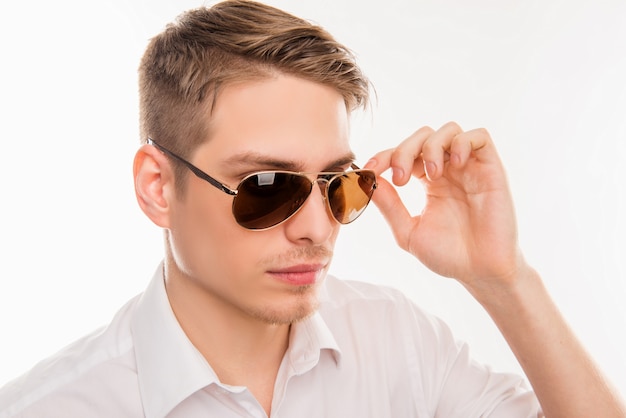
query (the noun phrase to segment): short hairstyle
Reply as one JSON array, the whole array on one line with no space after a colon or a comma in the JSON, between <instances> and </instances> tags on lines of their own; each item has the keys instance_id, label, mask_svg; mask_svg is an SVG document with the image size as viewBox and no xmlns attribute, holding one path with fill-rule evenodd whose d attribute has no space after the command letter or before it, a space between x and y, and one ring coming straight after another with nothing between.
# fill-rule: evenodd
<instances>
[{"instance_id":1,"label":"short hairstyle","mask_svg":"<svg viewBox=\"0 0 626 418\"><path fill-rule=\"evenodd\" d=\"M208 138L208 118L221 88L233 82L268 78L276 74L288 74L335 88L343 96L348 112L367 105L369 96L369 82L356 64L353 53L320 27L276 8L252 1L240 0L227 0L208 7L192 9L182 14L161 33L152 38L142 58L139 69L140 123L140 136L143 143L149 136L161 145L186 158ZM180 179L180 170L176 169L175 176Z\"/></svg>"}]
</instances>

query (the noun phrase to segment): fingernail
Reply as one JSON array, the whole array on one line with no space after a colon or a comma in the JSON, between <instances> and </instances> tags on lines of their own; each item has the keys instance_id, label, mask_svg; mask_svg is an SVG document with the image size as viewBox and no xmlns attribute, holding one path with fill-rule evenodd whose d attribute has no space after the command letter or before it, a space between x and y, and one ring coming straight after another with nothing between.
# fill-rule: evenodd
<instances>
[{"instance_id":1,"label":"fingernail","mask_svg":"<svg viewBox=\"0 0 626 418\"><path fill-rule=\"evenodd\" d=\"M436 174L437 170L437 165L433 162L424 162L425 171L426 175L429 180L432 180Z\"/></svg>"}]
</instances>

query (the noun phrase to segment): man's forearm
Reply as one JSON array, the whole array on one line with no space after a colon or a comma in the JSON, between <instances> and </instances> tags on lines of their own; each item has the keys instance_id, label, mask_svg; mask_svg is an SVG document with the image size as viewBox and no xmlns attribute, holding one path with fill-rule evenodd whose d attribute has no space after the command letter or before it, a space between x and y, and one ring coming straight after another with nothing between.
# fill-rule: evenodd
<instances>
[{"instance_id":1,"label":"man's forearm","mask_svg":"<svg viewBox=\"0 0 626 418\"><path fill-rule=\"evenodd\" d=\"M626 406L618 393L606 379L582 346L564 319L545 288L537 272L528 267L511 287L483 289L479 291L469 289L491 316L507 341L529 379L547 417L626 417Z\"/></svg>"}]
</instances>

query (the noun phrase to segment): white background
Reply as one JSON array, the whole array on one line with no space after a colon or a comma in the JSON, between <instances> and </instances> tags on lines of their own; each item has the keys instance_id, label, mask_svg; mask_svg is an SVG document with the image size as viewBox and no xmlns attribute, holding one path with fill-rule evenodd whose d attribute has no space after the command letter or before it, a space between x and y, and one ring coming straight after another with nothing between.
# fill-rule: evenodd
<instances>
[{"instance_id":1,"label":"white background","mask_svg":"<svg viewBox=\"0 0 626 418\"><path fill-rule=\"evenodd\" d=\"M378 96L371 112L354 119L353 147L362 164L377 151L394 145L424 124L435 127L454 119L465 128L488 127L505 162L517 207L521 242L529 261L541 272L549 290L585 346L622 393L626 393L626 185L626 2L603 0L553 1L523 0L389 0L382 2L355 0L274 1L270 3L321 24L356 53L361 65L373 82ZM2 2L0 86L0 220L0 385L80 336L108 322L118 307L145 287L162 255L161 232L145 218L136 205L132 188L131 161L138 145L136 69L147 40L184 9L201 5L199 1L147 0L49 1ZM341 277L381 283L401 288L420 305L446 320L459 337L470 342L475 357L500 370L520 370L489 318L456 281L436 277L396 246L379 212L373 205L358 222L343 229L332 271ZM413 211L419 211L423 200L418 183L401 190Z\"/></svg>"}]
</instances>

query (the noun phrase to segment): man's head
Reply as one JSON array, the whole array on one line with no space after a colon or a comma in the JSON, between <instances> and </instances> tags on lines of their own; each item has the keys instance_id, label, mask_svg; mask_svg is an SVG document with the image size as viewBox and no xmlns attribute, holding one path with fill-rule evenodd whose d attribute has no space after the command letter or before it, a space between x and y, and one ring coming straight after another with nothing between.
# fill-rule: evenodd
<instances>
[{"instance_id":1,"label":"man's head","mask_svg":"<svg viewBox=\"0 0 626 418\"><path fill-rule=\"evenodd\" d=\"M276 9L252 2L227 1L207 9L196 9L184 14L151 42L141 63L140 78L142 140L153 139L152 145L143 145L136 155L134 169L137 198L144 213L165 231L167 287L169 299L181 323L198 319L200 307L211 309L214 316L227 314L229 318L253 318L268 323L287 324L310 315L317 305L317 290L328 269L339 228L338 219L352 220L357 215L346 196L370 189L363 204L368 203L374 177L343 176L352 183L342 186L343 179L325 187L333 176L315 174L350 170L354 157L349 144L349 112L368 100L368 83L354 63L352 55L322 29ZM235 193L243 190L242 183L253 174L256 182L245 190L255 203L261 202L253 193L272 204L272 217L280 210L276 203L299 206L292 216L280 216L277 223L256 217L253 223L263 230L252 230L237 215L234 195L225 193L220 183ZM287 193L273 175L257 177L257 173L283 171L305 173L289 182L308 180L315 185L301 198L290 196L294 184L289 184ZM278 196L268 196L267 181ZM326 205L331 192L335 206ZM260 205L250 205L256 214ZM198 176L197 168L207 174Z\"/></svg>"},{"instance_id":2,"label":"man's head","mask_svg":"<svg viewBox=\"0 0 626 418\"><path fill-rule=\"evenodd\" d=\"M250 1L233 0L219 3L210 8L198 8L182 14L160 34L152 39L142 59L139 71L140 97L140 138L145 142L150 136L167 148L184 157L190 156L198 145L210 139L210 115L221 90L231 83L270 78L280 73L301 78L331 87L341 94L349 111L364 105L368 102L368 82L354 62L354 58L349 50L334 40L332 36L322 28L273 7ZM185 173L178 167L178 174Z\"/></svg>"}]
</instances>

